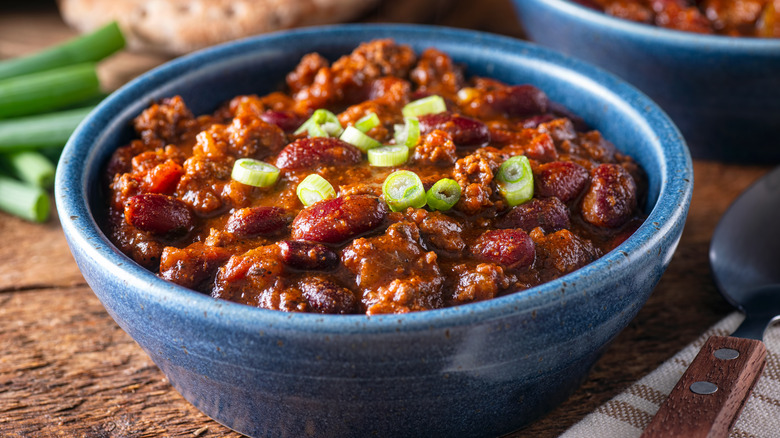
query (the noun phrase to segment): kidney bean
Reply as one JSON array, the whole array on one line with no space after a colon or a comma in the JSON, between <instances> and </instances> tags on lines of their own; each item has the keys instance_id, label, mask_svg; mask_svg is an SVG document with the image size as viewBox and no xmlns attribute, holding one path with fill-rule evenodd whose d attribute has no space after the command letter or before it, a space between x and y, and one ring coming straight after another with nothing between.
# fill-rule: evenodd
<instances>
[{"instance_id":1,"label":"kidney bean","mask_svg":"<svg viewBox=\"0 0 780 438\"><path fill-rule=\"evenodd\" d=\"M558 198L552 197L544 199L534 199L530 201L512 208L507 214L497 220L495 224L496 228L518 228L523 230L530 231L537 227L541 227L547 232L552 232L570 227L570 213L567 207Z\"/></svg>"},{"instance_id":2,"label":"kidney bean","mask_svg":"<svg viewBox=\"0 0 780 438\"><path fill-rule=\"evenodd\" d=\"M591 170L591 185L583 198L581 210L582 216L587 222L597 226L612 228L622 225L630 218L637 205L637 187L632 177L622 166L615 164L602 164Z\"/></svg>"},{"instance_id":3,"label":"kidney bean","mask_svg":"<svg viewBox=\"0 0 780 438\"><path fill-rule=\"evenodd\" d=\"M235 236L241 238L247 238L262 235L269 235L274 234L282 230L289 220L284 209L277 207L260 206L256 207L243 208L235 211L229 218L226 225L226 230Z\"/></svg>"},{"instance_id":4,"label":"kidney bean","mask_svg":"<svg viewBox=\"0 0 780 438\"><path fill-rule=\"evenodd\" d=\"M332 250L321 244L311 242L287 240L283 241L277 243L281 251L281 255L284 262L289 266L297 269L306 270L331 270L337 267L339 263L339 256Z\"/></svg>"},{"instance_id":5,"label":"kidney bean","mask_svg":"<svg viewBox=\"0 0 780 438\"><path fill-rule=\"evenodd\" d=\"M490 133L488 127L482 122L471 118L448 112L424 115L419 117L421 135L426 135L435 130L441 130L450 134L454 143L458 146L465 147L482 147L487 145L490 141Z\"/></svg>"},{"instance_id":6,"label":"kidney bean","mask_svg":"<svg viewBox=\"0 0 780 438\"><path fill-rule=\"evenodd\" d=\"M259 116L264 122L276 125L284 131L289 133L295 131L304 121L293 112L289 111L281 111L267 110Z\"/></svg>"},{"instance_id":7,"label":"kidney bean","mask_svg":"<svg viewBox=\"0 0 780 438\"><path fill-rule=\"evenodd\" d=\"M362 159L362 154L356 147L339 139L330 137L307 137L295 141L286 146L280 153L276 161L276 166L281 169L290 170L314 167L321 164L326 165L346 165L359 163Z\"/></svg>"},{"instance_id":8,"label":"kidney bean","mask_svg":"<svg viewBox=\"0 0 780 438\"><path fill-rule=\"evenodd\" d=\"M500 229L485 232L477 239L472 249L472 253L479 259L485 261L500 264L507 268L516 268L529 266L534 262L535 256L535 247L533 241L525 231L518 229Z\"/></svg>"},{"instance_id":9,"label":"kidney bean","mask_svg":"<svg viewBox=\"0 0 780 438\"><path fill-rule=\"evenodd\" d=\"M193 216L188 205L174 197L158 194L142 194L131 197L125 205L124 213L126 221L137 229L159 235L174 235L186 233L193 227Z\"/></svg>"},{"instance_id":10,"label":"kidney bean","mask_svg":"<svg viewBox=\"0 0 780 438\"><path fill-rule=\"evenodd\" d=\"M384 203L375 197L364 195L355 195L334 198L316 203L300 212L292 224L292 237L297 240L305 240L323 243L339 243L369 231L380 225L387 213Z\"/></svg>"},{"instance_id":11,"label":"kidney bean","mask_svg":"<svg viewBox=\"0 0 780 438\"><path fill-rule=\"evenodd\" d=\"M299 285L303 295L308 301L310 307L317 312L325 314L345 314L356 313L358 301L352 291L336 284L329 280L316 277L310 277L301 281Z\"/></svg>"},{"instance_id":12,"label":"kidney bean","mask_svg":"<svg viewBox=\"0 0 780 438\"><path fill-rule=\"evenodd\" d=\"M525 117L546 113L549 105L549 100L546 94L539 89L531 85L517 85L498 90L492 92L492 105L498 110L510 116Z\"/></svg>"},{"instance_id":13,"label":"kidney bean","mask_svg":"<svg viewBox=\"0 0 780 438\"><path fill-rule=\"evenodd\" d=\"M537 194L542 197L555 197L566 203L576 199L585 188L590 176L588 170L578 164L567 161L558 161L539 165L534 174Z\"/></svg>"}]
</instances>

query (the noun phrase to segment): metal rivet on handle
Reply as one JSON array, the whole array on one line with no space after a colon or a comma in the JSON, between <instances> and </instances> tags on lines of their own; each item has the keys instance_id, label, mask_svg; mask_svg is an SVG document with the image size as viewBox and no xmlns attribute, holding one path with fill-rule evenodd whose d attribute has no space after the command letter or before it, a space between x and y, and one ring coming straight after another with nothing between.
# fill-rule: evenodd
<instances>
[{"instance_id":1,"label":"metal rivet on handle","mask_svg":"<svg viewBox=\"0 0 780 438\"><path fill-rule=\"evenodd\" d=\"M694 393L702 395L709 395L715 393L718 389L717 385L710 382L704 381L698 381L691 384L690 389Z\"/></svg>"},{"instance_id":2,"label":"metal rivet on handle","mask_svg":"<svg viewBox=\"0 0 780 438\"><path fill-rule=\"evenodd\" d=\"M731 360L735 359L739 357L739 351L733 349L727 348L722 348L715 351L714 354L715 357L722 360Z\"/></svg>"}]
</instances>

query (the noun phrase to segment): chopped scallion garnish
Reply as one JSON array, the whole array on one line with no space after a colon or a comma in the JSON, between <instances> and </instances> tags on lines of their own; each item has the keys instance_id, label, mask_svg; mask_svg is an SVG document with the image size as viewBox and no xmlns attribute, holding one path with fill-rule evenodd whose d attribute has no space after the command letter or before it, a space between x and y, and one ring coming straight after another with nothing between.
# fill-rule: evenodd
<instances>
[{"instance_id":1,"label":"chopped scallion garnish","mask_svg":"<svg viewBox=\"0 0 780 438\"><path fill-rule=\"evenodd\" d=\"M315 203L327 199L335 198L336 193L332 185L326 180L318 174L310 174L302 181L297 185L296 193L301 202L307 207Z\"/></svg>"},{"instance_id":2,"label":"chopped scallion garnish","mask_svg":"<svg viewBox=\"0 0 780 438\"><path fill-rule=\"evenodd\" d=\"M344 130L340 137L341 140L353 145L362 151L367 152L371 149L382 146L382 144L358 129L352 126L348 126Z\"/></svg>"},{"instance_id":3,"label":"chopped scallion garnish","mask_svg":"<svg viewBox=\"0 0 780 438\"><path fill-rule=\"evenodd\" d=\"M420 208L424 206L426 202L426 196L423 184L418 176L413 172L405 170L399 170L389 175L385 180L382 188L385 201L392 211L401 211L409 207Z\"/></svg>"},{"instance_id":4,"label":"chopped scallion garnish","mask_svg":"<svg viewBox=\"0 0 780 438\"><path fill-rule=\"evenodd\" d=\"M355 122L354 127L361 131L365 133L374 128L375 127L380 125L380 121L376 113L372 112Z\"/></svg>"},{"instance_id":5,"label":"chopped scallion garnish","mask_svg":"<svg viewBox=\"0 0 780 438\"><path fill-rule=\"evenodd\" d=\"M402 108L402 113L404 117L417 117L428 114L435 114L443 112L447 110L445 100L441 97L436 95L432 95L409 103Z\"/></svg>"},{"instance_id":6,"label":"chopped scallion garnish","mask_svg":"<svg viewBox=\"0 0 780 438\"><path fill-rule=\"evenodd\" d=\"M426 194L427 204L431 209L445 211L450 209L459 201L461 194L461 188L457 182L449 178L445 178L438 181L430 188Z\"/></svg>"},{"instance_id":7,"label":"chopped scallion garnish","mask_svg":"<svg viewBox=\"0 0 780 438\"><path fill-rule=\"evenodd\" d=\"M404 117L405 124L403 125L398 124L394 126L395 131L394 136L397 145L404 145L410 148L415 147L420 137L420 131L418 118L413 117Z\"/></svg>"},{"instance_id":8,"label":"chopped scallion garnish","mask_svg":"<svg viewBox=\"0 0 780 438\"><path fill-rule=\"evenodd\" d=\"M385 167L399 166L407 161L409 154L409 148L404 145L389 145L368 150L368 161L372 166Z\"/></svg>"},{"instance_id":9,"label":"chopped scallion garnish","mask_svg":"<svg viewBox=\"0 0 780 438\"><path fill-rule=\"evenodd\" d=\"M310 137L338 137L344 131L339 121L337 116L333 113L325 109L317 109L308 120L307 120L294 132L295 136L307 131Z\"/></svg>"},{"instance_id":10,"label":"chopped scallion garnish","mask_svg":"<svg viewBox=\"0 0 780 438\"><path fill-rule=\"evenodd\" d=\"M280 171L277 167L265 162L248 158L241 158L236 161L233 167L231 177L235 180L241 183L257 187L268 187L274 185L278 179Z\"/></svg>"},{"instance_id":11,"label":"chopped scallion garnish","mask_svg":"<svg viewBox=\"0 0 780 438\"><path fill-rule=\"evenodd\" d=\"M515 206L528 201L533 197L534 189L533 173L528 158L524 156L514 156L500 165L496 179L499 191L504 197L510 206Z\"/></svg>"}]
</instances>

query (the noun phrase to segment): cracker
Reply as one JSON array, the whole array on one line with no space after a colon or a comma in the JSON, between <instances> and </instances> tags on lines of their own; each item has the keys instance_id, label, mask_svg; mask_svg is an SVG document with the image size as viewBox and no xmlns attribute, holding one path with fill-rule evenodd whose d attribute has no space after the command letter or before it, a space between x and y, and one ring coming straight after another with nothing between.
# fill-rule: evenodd
<instances>
[{"instance_id":1,"label":"cracker","mask_svg":"<svg viewBox=\"0 0 780 438\"><path fill-rule=\"evenodd\" d=\"M173 54L181 54L219 43L256 34L302 26L336 23L357 17L376 5L379 0L109 0L59 0L60 12L67 23L83 32L92 30L111 20L117 20L127 38L129 48L136 50L150 50Z\"/></svg>"}]
</instances>

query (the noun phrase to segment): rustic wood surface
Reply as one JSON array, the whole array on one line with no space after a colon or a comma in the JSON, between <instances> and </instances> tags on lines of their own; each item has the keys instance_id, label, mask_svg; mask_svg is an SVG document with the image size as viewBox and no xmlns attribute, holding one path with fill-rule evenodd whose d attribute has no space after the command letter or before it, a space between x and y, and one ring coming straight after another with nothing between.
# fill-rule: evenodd
<instances>
[{"instance_id":1,"label":"rustic wood surface","mask_svg":"<svg viewBox=\"0 0 780 438\"><path fill-rule=\"evenodd\" d=\"M28 223L0 212L0 425L0 437L155 437L159 436L228 437L240 436L206 417L184 400L171 386L149 358L111 319L84 281L70 255L56 217L42 225ZM739 166L696 161L693 201L683 237L665 276L635 320L616 339L580 389L556 410L512 437L554 437L663 362L732 310L715 289L707 259L709 240L719 217L742 190L770 169L762 166ZM53 3L17 2L13 9L0 5L0 59L24 54L75 35L60 21ZM520 36L508 1L435 0L442 6L428 10L426 17L415 16L414 21L480 29ZM111 89L166 59L164 57L123 52L101 65L103 80ZM405 12L382 6L365 20L404 20Z\"/></svg>"}]
</instances>

